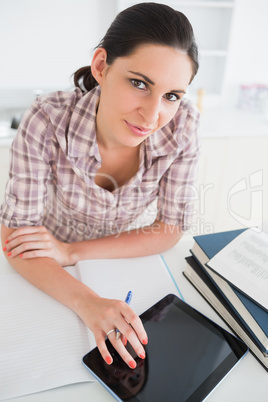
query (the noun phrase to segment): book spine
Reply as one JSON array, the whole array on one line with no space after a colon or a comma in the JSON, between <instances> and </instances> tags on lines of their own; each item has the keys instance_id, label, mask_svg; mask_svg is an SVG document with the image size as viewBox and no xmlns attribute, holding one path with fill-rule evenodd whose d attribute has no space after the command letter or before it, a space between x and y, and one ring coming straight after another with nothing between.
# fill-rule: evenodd
<instances>
[{"instance_id":1,"label":"book spine","mask_svg":"<svg viewBox=\"0 0 268 402\"><path fill-rule=\"evenodd\" d=\"M202 269L205 274L206 274L213 284L221 294L224 298L230 307L238 317L238 318L243 324L251 335L254 340L258 345L264 354L268 354L268 351L265 345L258 337L247 322L243 316L235 306L230 300L227 295L223 292L221 288L218 284L209 273L205 267L203 265L198 259L192 251L192 254L196 261ZM247 310L247 315L251 315L250 320L254 320L254 324L258 327L261 332L264 339L267 339L266 335L261 328L257 322L254 318L246 308L246 307L240 300L236 294L234 293L235 298L237 298L239 303L243 304L243 308ZM230 291L233 292L233 291L230 287ZM222 277L221 280L223 280Z\"/></svg>"},{"instance_id":2,"label":"book spine","mask_svg":"<svg viewBox=\"0 0 268 402\"><path fill-rule=\"evenodd\" d=\"M237 336L244 341L251 351L256 358L268 373L268 358L264 356L264 355L258 348L250 337L250 335L246 333L244 329L240 325L239 327L237 323L230 313L223 307L225 313L220 313L217 307L215 299L217 299L207 286L205 292L200 289L198 285L190 275L188 275L187 271L184 271L183 274L195 288L198 292L209 304L218 315ZM238 328L235 332L234 327Z\"/></svg>"}]
</instances>

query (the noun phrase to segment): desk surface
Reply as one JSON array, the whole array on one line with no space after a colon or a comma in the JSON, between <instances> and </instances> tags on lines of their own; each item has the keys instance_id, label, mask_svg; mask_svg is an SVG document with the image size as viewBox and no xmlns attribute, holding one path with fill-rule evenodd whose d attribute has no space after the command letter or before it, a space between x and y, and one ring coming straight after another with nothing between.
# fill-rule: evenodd
<instances>
[{"instance_id":1,"label":"desk surface","mask_svg":"<svg viewBox=\"0 0 268 402\"><path fill-rule=\"evenodd\" d=\"M267 383L268 375L266 371L249 352L246 357L239 363L206 399L208 401L226 402L227 400L234 401L252 402L254 400L261 402L267 401ZM192 245L192 239L185 237L174 247L163 255L183 295L186 302L229 331L229 329L216 313L200 295L182 274L186 264L184 258L189 255L189 250ZM46 391L9 400L9 401L26 402L72 402L77 399L80 402L86 402L90 401L99 402L105 402L114 401L111 395L97 382L91 383L74 384ZM7 273L11 270L6 263L1 267L0 274Z\"/></svg>"}]
</instances>

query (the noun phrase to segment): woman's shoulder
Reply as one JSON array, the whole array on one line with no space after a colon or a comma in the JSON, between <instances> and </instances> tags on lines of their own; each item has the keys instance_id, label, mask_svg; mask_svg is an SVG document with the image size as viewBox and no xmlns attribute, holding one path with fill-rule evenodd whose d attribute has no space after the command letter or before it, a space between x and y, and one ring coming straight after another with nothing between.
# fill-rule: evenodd
<instances>
[{"instance_id":1,"label":"woman's shoulder","mask_svg":"<svg viewBox=\"0 0 268 402\"><path fill-rule=\"evenodd\" d=\"M200 113L197 107L190 99L185 97L181 101L177 111L169 123L154 134L146 139L146 151L150 150L150 154L154 156L161 156L172 155L176 157L187 144L194 142L198 142L199 134L198 130Z\"/></svg>"},{"instance_id":2,"label":"woman's shoulder","mask_svg":"<svg viewBox=\"0 0 268 402\"><path fill-rule=\"evenodd\" d=\"M40 96L34 101L26 113L26 114L33 115L33 114L37 115L41 118L43 113L43 117L53 121L56 117L58 123L59 119L60 121L60 116L63 115L67 116L69 112L70 116L77 105L87 103L87 107L91 102L95 103L95 98L99 96L98 89L99 88L95 88L91 91L87 93L83 93L78 87L69 91L65 91L61 90L53 92L48 93Z\"/></svg>"},{"instance_id":3,"label":"woman's shoulder","mask_svg":"<svg viewBox=\"0 0 268 402\"><path fill-rule=\"evenodd\" d=\"M189 118L192 118L196 120L197 122L200 118L200 112L198 108L193 102L191 99L186 96L184 96L181 101L180 104L177 114L175 116L185 115Z\"/></svg>"},{"instance_id":4,"label":"woman's shoulder","mask_svg":"<svg viewBox=\"0 0 268 402\"><path fill-rule=\"evenodd\" d=\"M185 139L190 137L196 133L200 123L200 112L196 105L187 97L183 97L180 103L180 105L176 113L173 118L169 123L167 128L171 131L173 136L180 138L182 134Z\"/></svg>"},{"instance_id":5,"label":"woman's shoulder","mask_svg":"<svg viewBox=\"0 0 268 402\"><path fill-rule=\"evenodd\" d=\"M19 128L20 135L31 142L42 141L48 134L53 132L56 136L64 137L74 113L82 106L86 111L90 104L91 103L96 103L96 98L97 90L84 94L78 87L71 91L55 91L38 97L32 104L29 109L25 112ZM80 113L80 119L83 114Z\"/></svg>"},{"instance_id":6,"label":"woman's shoulder","mask_svg":"<svg viewBox=\"0 0 268 402\"><path fill-rule=\"evenodd\" d=\"M169 123L156 133L156 134L152 140L154 143L154 148L158 150L158 154L162 148L162 154L166 154L174 152L174 155L178 153L188 144L192 142L198 142L199 134L199 129L200 113L197 107L189 98L183 97L180 103L179 107L177 111Z\"/></svg>"},{"instance_id":7,"label":"woman's shoulder","mask_svg":"<svg viewBox=\"0 0 268 402\"><path fill-rule=\"evenodd\" d=\"M33 102L32 108L37 108L44 111L49 115L54 112L54 113L58 113L62 110L66 111L67 110L72 110L75 105L79 102L83 95L82 91L77 88L71 91L62 91L62 90L49 93L38 97L34 103Z\"/></svg>"},{"instance_id":8,"label":"woman's shoulder","mask_svg":"<svg viewBox=\"0 0 268 402\"><path fill-rule=\"evenodd\" d=\"M40 121L40 127L42 127L41 121L45 122L58 115L69 110L71 111L75 105L82 97L82 92L78 89L74 89L76 90L70 92L64 91L57 91L42 95L35 99L35 100L25 112L20 126L27 126L33 123L36 127L37 122Z\"/></svg>"},{"instance_id":9,"label":"woman's shoulder","mask_svg":"<svg viewBox=\"0 0 268 402\"><path fill-rule=\"evenodd\" d=\"M82 108L85 112L91 108L95 110L95 105L98 101L99 97L99 88L95 87L89 92L85 93L80 90L82 89L76 88L70 92L64 91L58 91L47 94L39 97L33 107L37 107L49 120L53 124L58 125L59 123L68 125L71 118L74 112L80 110L80 114L80 118L82 118L83 113L81 113Z\"/></svg>"}]
</instances>

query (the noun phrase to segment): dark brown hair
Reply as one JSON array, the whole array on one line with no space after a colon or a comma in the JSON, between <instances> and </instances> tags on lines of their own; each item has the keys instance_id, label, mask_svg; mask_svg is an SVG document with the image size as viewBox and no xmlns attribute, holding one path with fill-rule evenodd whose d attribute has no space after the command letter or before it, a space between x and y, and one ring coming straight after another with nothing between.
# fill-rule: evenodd
<instances>
[{"instance_id":1,"label":"dark brown hair","mask_svg":"<svg viewBox=\"0 0 268 402\"><path fill-rule=\"evenodd\" d=\"M140 3L122 11L117 16L111 25L104 37L96 48L103 47L107 53L107 64L111 65L116 58L127 56L134 52L137 47L144 44L151 44L168 46L179 49L184 52L190 57L192 64L192 73L191 82L199 69L198 54L198 49L196 44L192 27L189 21L184 14L166 5L155 3ZM74 73L74 85L84 91L89 91L98 84L92 75L90 66L86 66L81 68Z\"/></svg>"}]
</instances>

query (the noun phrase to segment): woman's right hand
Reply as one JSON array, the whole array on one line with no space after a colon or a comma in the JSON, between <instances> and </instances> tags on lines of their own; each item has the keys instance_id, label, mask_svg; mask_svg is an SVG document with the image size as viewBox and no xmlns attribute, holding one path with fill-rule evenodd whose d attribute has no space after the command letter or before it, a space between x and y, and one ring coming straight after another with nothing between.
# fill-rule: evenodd
<instances>
[{"instance_id":1,"label":"woman's right hand","mask_svg":"<svg viewBox=\"0 0 268 402\"><path fill-rule=\"evenodd\" d=\"M121 335L117 341L116 336L116 332L114 331L109 334L108 339L128 366L132 369L136 367L136 363L125 347L127 340L131 344L136 353L140 358L144 359L146 355L143 345L148 344L148 338L142 323L139 317L125 301L102 298L95 294L82 302L82 306L78 309L77 313L87 326L91 329L94 334L97 346L103 358L107 364L112 364L113 360L111 355L108 350L105 341L109 331L118 329L120 331Z\"/></svg>"},{"instance_id":2,"label":"woman's right hand","mask_svg":"<svg viewBox=\"0 0 268 402\"><path fill-rule=\"evenodd\" d=\"M96 342L102 356L108 365L112 363L112 357L108 351L105 341L109 331L117 329L120 331L121 335L117 341L116 336L115 330L109 334L109 340L124 360L131 368L135 368L136 364L132 357L126 349L124 344L125 339L128 340L139 357L145 358L145 351L143 347L147 342L147 335L140 319L127 303L120 300L103 299L81 282L75 286L70 283L70 276L62 278L63 271L53 267L53 275L61 276L61 280L66 281L66 287L70 290L67 292L60 290L54 291L53 296L59 296L58 300L61 301L77 313L77 314L94 334ZM5 248L8 257L15 257L23 252L23 256L19 260L35 262L34 258L41 257L47 257L62 264L62 259L65 254L65 244L56 240L44 227L24 227L11 231L6 228L3 237L6 245ZM38 276L36 284L40 287L40 280ZM55 284L61 285L60 279ZM73 292L73 299L68 295ZM46 289L41 289L46 292L50 294ZM52 291L51 285L48 291ZM33 272L37 272L35 268Z\"/></svg>"}]
</instances>

